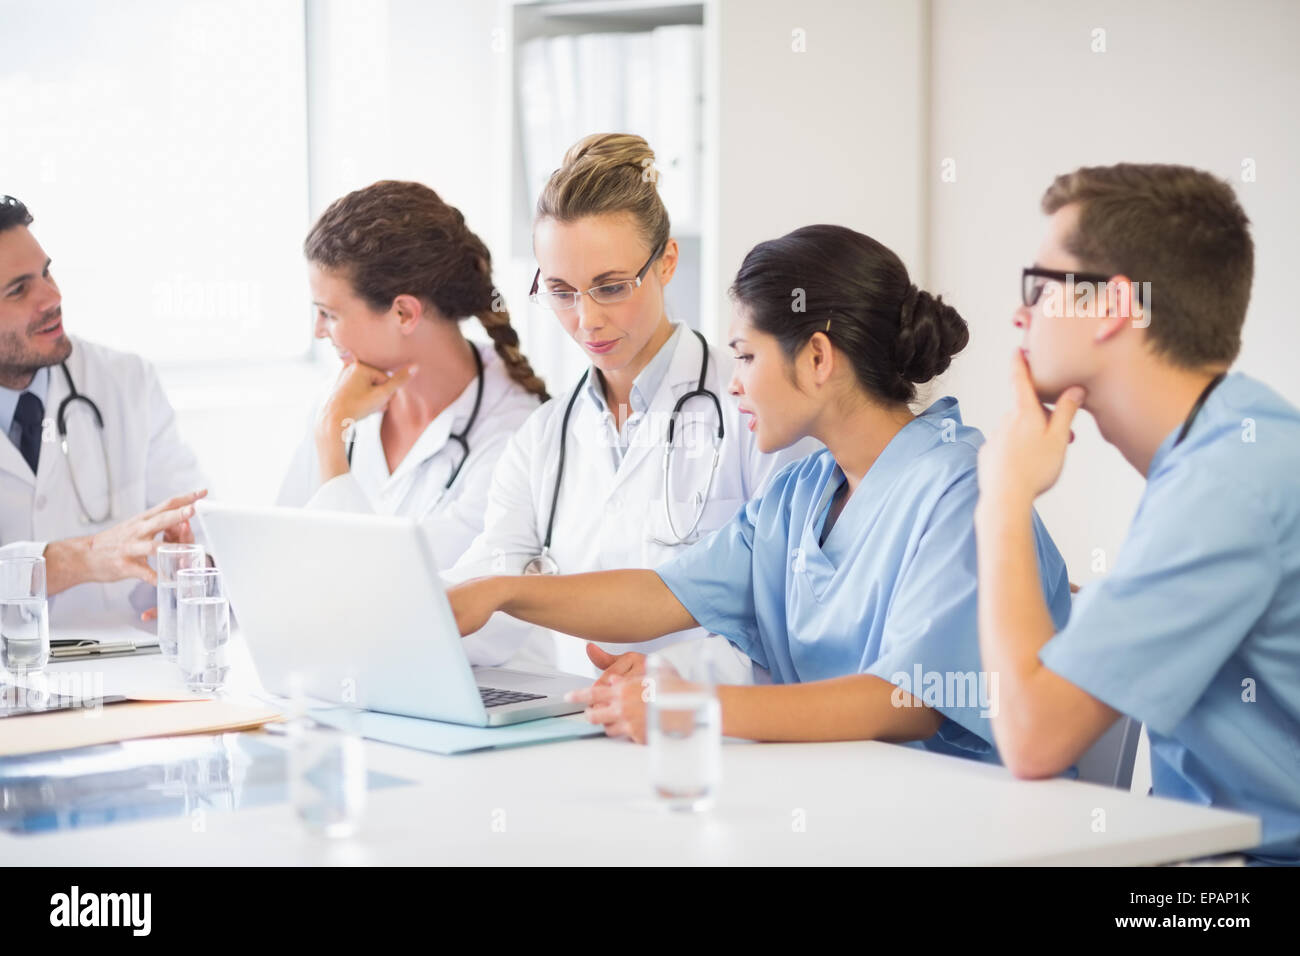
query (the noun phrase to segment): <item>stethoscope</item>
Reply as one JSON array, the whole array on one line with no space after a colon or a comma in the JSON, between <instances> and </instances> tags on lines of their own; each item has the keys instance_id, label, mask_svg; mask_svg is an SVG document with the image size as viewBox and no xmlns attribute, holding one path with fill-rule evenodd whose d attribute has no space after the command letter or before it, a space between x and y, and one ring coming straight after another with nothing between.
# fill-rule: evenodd
<instances>
[{"instance_id":1,"label":"stethoscope","mask_svg":"<svg viewBox=\"0 0 1300 956\"><path fill-rule=\"evenodd\" d=\"M460 445L463 453L462 457L448 478L444 486L444 491L449 490L469 457L470 451L467 437L474 426L480 410L484 388L484 368L482 358L477 348L471 345L471 351L475 362L477 387L475 400L469 418L463 431L459 433L453 433L448 437ZM346 454L348 464L351 465L356 438L355 431L349 438Z\"/></svg>"},{"instance_id":2,"label":"stethoscope","mask_svg":"<svg viewBox=\"0 0 1300 956\"><path fill-rule=\"evenodd\" d=\"M69 477L75 497L85 519L89 523L95 524L107 522L113 518L112 499L112 484L108 451L102 414L94 401L78 392L66 364L59 363L70 393L58 405L55 418L61 449L67 463ZM69 407L74 402L83 402L92 413L98 431L103 459L108 506L102 517L92 515L84 500L77 481L70 454L66 420Z\"/></svg>"},{"instance_id":3,"label":"stethoscope","mask_svg":"<svg viewBox=\"0 0 1300 956\"><path fill-rule=\"evenodd\" d=\"M705 387L709 356L707 343L700 331L692 330L699 341L703 352L699 379L695 389L684 394L676 401L669 418L663 463L664 479L664 511L669 530L675 540L662 543L670 545L688 544L698 539L697 530L715 480L724 436L723 415L720 400L715 393ZM713 402L718 420L718 427L713 439L713 457L704 493L698 497L698 509L685 537L679 534L673 521L670 504L671 459L676 446L674 441L675 425L685 403L695 397L707 397ZM550 554L556 513L565 465L568 426L574 405L589 375L590 368L580 378L569 399L561 423L558 468L554 483L548 521L541 551L525 564L523 573L553 575L561 573L558 564Z\"/></svg>"},{"instance_id":4,"label":"stethoscope","mask_svg":"<svg viewBox=\"0 0 1300 956\"><path fill-rule=\"evenodd\" d=\"M1221 372L1209 382L1197 399L1189 413L1179 434L1172 447L1178 447L1186 437L1198 415L1212 392L1226 377L1226 372Z\"/></svg>"}]
</instances>

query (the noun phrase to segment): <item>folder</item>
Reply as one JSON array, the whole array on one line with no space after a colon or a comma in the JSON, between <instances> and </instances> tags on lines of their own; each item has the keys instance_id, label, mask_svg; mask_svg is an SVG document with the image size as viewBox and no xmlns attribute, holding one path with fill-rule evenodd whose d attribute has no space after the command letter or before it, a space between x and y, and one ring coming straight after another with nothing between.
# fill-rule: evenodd
<instances>
[{"instance_id":1,"label":"folder","mask_svg":"<svg viewBox=\"0 0 1300 956\"><path fill-rule=\"evenodd\" d=\"M310 711L310 716L321 723L350 730L365 738L444 755L449 755L478 750L518 746L603 734L603 726L590 724L580 715L544 718L511 725L492 727L476 727L369 711L354 712L344 708L321 708Z\"/></svg>"},{"instance_id":2,"label":"folder","mask_svg":"<svg viewBox=\"0 0 1300 956\"><path fill-rule=\"evenodd\" d=\"M143 738L206 733L221 733L255 728L283 718L278 710L257 702L212 699L177 701L133 701L9 717L0 720L0 757L51 751Z\"/></svg>"}]
</instances>

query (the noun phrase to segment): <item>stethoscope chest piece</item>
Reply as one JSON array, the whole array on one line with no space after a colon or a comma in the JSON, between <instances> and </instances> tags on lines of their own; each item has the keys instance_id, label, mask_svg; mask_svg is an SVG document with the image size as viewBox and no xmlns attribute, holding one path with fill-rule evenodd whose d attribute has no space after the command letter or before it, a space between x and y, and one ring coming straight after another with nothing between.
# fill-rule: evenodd
<instances>
[{"instance_id":1,"label":"stethoscope chest piece","mask_svg":"<svg viewBox=\"0 0 1300 956\"><path fill-rule=\"evenodd\" d=\"M696 332L704 351L698 383L695 389L682 395L675 404L669 418L663 461L664 492L663 497L664 514L670 536L668 540L656 540L659 544L670 546L689 544L699 539L698 529L713 488L725 435L723 411L718 395L705 387L708 358L707 344L700 333ZM694 518L683 535L678 532L672 516L671 503L674 499L671 491L672 473L672 459L677 446L675 438L678 433L677 427L684 405L693 398L708 398L712 403L717 422L716 431L712 432L712 459L706 485L702 493L697 493L694 500L696 507Z\"/></svg>"},{"instance_id":2,"label":"stethoscope chest piece","mask_svg":"<svg viewBox=\"0 0 1300 956\"><path fill-rule=\"evenodd\" d=\"M525 565L522 574L527 575L558 575L560 571L558 564L550 554L548 547L544 547L542 552L530 559Z\"/></svg>"}]
</instances>

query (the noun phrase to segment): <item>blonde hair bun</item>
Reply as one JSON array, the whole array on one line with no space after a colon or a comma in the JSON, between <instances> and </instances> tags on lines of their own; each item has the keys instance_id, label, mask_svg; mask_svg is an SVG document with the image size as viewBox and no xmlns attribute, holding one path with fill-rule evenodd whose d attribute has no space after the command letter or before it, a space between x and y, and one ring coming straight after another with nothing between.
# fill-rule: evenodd
<instances>
[{"instance_id":1,"label":"blonde hair bun","mask_svg":"<svg viewBox=\"0 0 1300 956\"><path fill-rule=\"evenodd\" d=\"M590 216L629 214L633 217L648 247L655 248L668 239L670 232L669 216L658 193L654 152L645 139L632 133L600 133L584 137L566 151L561 167L552 174L538 199L535 218L569 222Z\"/></svg>"}]
</instances>

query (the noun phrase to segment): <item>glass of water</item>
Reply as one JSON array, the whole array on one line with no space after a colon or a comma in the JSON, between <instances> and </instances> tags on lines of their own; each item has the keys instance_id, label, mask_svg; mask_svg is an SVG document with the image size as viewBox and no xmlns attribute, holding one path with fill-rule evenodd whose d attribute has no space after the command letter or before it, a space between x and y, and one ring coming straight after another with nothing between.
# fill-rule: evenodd
<instances>
[{"instance_id":1,"label":"glass of water","mask_svg":"<svg viewBox=\"0 0 1300 956\"><path fill-rule=\"evenodd\" d=\"M302 825L313 834L333 838L350 838L357 830L364 814L367 776L363 743L357 731L358 713L354 707L347 705L330 707L330 724L314 720L309 715L310 703L304 691L301 675L290 676L289 771L291 802Z\"/></svg>"},{"instance_id":2,"label":"glass of water","mask_svg":"<svg viewBox=\"0 0 1300 956\"><path fill-rule=\"evenodd\" d=\"M366 792L365 756L362 739L346 727L334 727L304 719L297 722L291 732L290 771L291 799L298 817L306 829L313 833L331 838L351 837L357 830L364 811Z\"/></svg>"},{"instance_id":3,"label":"glass of water","mask_svg":"<svg viewBox=\"0 0 1300 956\"><path fill-rule=\"evenodd\" d=\"M0 557L0 666L13 676L42 672L48 662L50 652L46 590L46 567L44 557Z\"/></svg>"},{"instance_id":4,"label":"glass of water","mask_svg":"<svg viewBox=\"0 0 1300 956\"><path fill-rule=\"evenodd\" d=\"M157 577L157 631L161 653L167 660L176 661L178 650L177 613L177 573L183 569L206 567L206 556L203 546L196 544L165 543L158 546L156 555Z\"/></svg>"},{"instance_id":5,"label":"glass of water","mask_svg":"<svg viewBox=\"0 0 1300 956\"><path fill-rule=\"evenodd\" d=\"M229 608L220 572L216 567L181 568L176 574L178 661L184 681L190 690L205 693L216 691L224 686L229 670L229 647L230 639Z\"/></svg>"},{"instance_id":6,"label":"glass of water","mask_svg":"<svg viewBox=\"0 0 1300 956\"><path fill-rule=\"evenodd\" d=\"M647 706L647 733L652 785L656 794L665 805L674 810L705 810L712 806L721 778L721 714L711 667L702 667L698 680L686 683L660 654L647 656L643 691Z\"/></svg>"}]
</instances>

